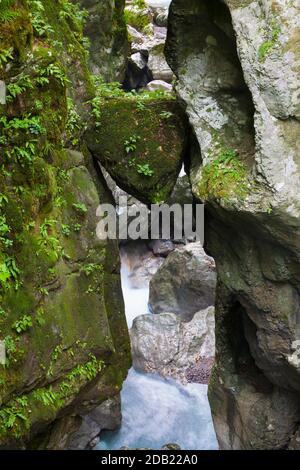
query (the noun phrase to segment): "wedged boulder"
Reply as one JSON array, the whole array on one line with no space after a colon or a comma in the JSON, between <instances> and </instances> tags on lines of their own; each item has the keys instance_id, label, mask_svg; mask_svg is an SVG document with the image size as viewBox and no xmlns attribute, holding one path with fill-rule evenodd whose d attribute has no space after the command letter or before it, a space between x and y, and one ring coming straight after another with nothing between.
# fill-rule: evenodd
<instances>
[{"instance_id":1,"label":"wedged boulder","mask_svg":"<svg viewBox=\"0 0 300 470\"><path fill-rule=\"evenodd\" d=\"M170 96L163 94L161 99L147 95L127 96L123 96L103 100L100 105L100 115L97 127L88 131L86 136L89 149L121 188L145 204L156 203L166 200L175 185L182 163L183 156L186 148L186 123L184 114L177 102Z\"/></svg>"},{"instance_id":2,"label":"wedged boulder","mask_svg":"<svg viewBox=\"0 0 300 470\"><path fill-rule=\"evenodd\" d=\"M146 89L150 91L163 90L168 92L172 92L173 88L173 86L169 83L166 82L162 80L152 80L147 84Z\"/></svg>"},{"instance_id":3,"label":"wedged boulder","mask_svg":"<svg viewBox=\"0 0 300 470\"><path fill-rule=\"evenodd\" d=\"M136 318L130 331L133 362L133 366L137 369L148 373L158 373L163 376L172 378L187 382L187 370L196 364L200 367L202 363L211 358L211 366L215 355L214 342L214 307L208 307L207 309L197 312L189 323L183 323L178 315L171 313L162 313L158 315L143 315Z\"/></svg>"},{"instance_id":4,"label":"wedged boulder","mask_svg":"<svg viewBox=\"0 0 300 470\"><path fill-rule=\"evenodd\" d=\"M174 78L174 74L167 62L164 55L164 41L159 44L154 46L149 52L148 67L152 74L154 80L161 80L166 82L171 83Z\"/></svg>"},{"instance_id":5,"label":"wedged boulder","mask_svg":"<svg viewBox=\"0 0 300 470\"><path fill-rule=\"evenodd\" d=\"M192 0L188 3L181 0L173 0L171 5L166 52L168 62L178 78L177 91L189 117L198 145L194 145L191 154L190 177L194 194L198 200L206 202L206 241L209 251L216 261L218 276L216 311L217 358L209 395L216 431L222 448L246 449L251 448L286 448L294 445L299 415L300 369L297 343L299 339L300 220L299 165L299 91L300 87L298 38L299 8L287 1L274 3L270 0L259 2Z\"/></svg>"},{"instance_id":6,"label":"wedged boulder","mask_svg":"<svg viewBox=\"0 0 300 470\"><path fill-rule=\"evenodd\" d=\"M179 316L182 321L189 321L193 318L194 314L200 310L214 305L215 299L216 276L214 260L205 253L199 242L189 244L172 252L158 271L153 277L150 282L149 304L154 314L159 314L163 312L171 312Z\"/></svg>"}]
</instances>

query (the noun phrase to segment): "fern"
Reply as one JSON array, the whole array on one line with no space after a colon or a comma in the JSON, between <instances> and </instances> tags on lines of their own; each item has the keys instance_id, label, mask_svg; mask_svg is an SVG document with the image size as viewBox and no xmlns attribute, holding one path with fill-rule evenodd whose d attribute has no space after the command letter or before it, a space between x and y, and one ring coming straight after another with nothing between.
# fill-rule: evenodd
<instances>
[{"instance_id":1,"label":"fern","mask_svg":"<svg viewBox=\"0 0 300 470\"><path fill-rule=\"evenodd\" d=\"M11 8L15 2L14 0L0 0L0 22L5 23L9 22L16 18L20 13L17 11L11 9Z\"/></svg>"}]
</instances>

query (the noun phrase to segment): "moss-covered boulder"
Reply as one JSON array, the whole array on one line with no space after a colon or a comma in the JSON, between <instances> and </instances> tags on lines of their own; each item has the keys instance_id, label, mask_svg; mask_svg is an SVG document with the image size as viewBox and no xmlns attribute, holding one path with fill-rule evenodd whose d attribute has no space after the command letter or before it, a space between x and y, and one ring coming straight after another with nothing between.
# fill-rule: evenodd
<instances>
[{"instance_id":1,"label":"moss-covered boulder","mask_svg":"<svg viewBox=\"0 0 300 470\"><path fill-rule=\"evenodd\" d=\"M77 5L67 1L43 1L7 0L1 4L0 21L0 79L6 86L6 103L0 106L0 339L5 344L6 362L0 365L0 448L24 447L61 417L86 412L108 398L118 394L130 364L129 343L120 284L117 246L113 243L100 242L96 237L96 208L109 197L96 175L90 154L82 137L90 110L89 102L94 92L87 65L82 28L83 14Z\"/></svg>"},{"instance_id":2,"label":"moss-covered boulder","mask_svg":"<svg viewBox=\"0 0 300 470\"><path fill-rule=\"evenodd\" d=\"M171 95L159 92L138 95L130 94L108 98L103 98L96 102L99 117L95 129L88 132L87 138L88 146L94 157L98 159L121 188L147 204L164 202L173 190L181 167L186 145L186 122L183 111Z\"/></svg>"}]
</instances>

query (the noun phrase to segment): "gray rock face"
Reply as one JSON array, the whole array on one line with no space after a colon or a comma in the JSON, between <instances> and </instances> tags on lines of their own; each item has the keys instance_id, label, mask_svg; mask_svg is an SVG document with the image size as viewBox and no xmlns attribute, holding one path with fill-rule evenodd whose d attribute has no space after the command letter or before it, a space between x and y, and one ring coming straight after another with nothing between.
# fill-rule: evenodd
<instances>
[{"instance_id":1,"label":"gray rock face","mask_svg":"<svg viewBox=\"0 0 300 470\"><path fill-rule=\"evenodd\" d=\"M171 377L186 382L186 370L193 365L198 364L205 359L214 357L214 308L210 307L205 310L197 312L189 323L183 323L178 315L171 313L164 313L157 315L143 315L136 318L130 332L132 348L133 366L139 370L150 373L158 373L166 377Z\"/></svg>"},{"instance_id":2,"label":"gray rock face","mask_svg":"<svg viewBox=\"0 0 300 470\"><path fill-rule=\"evenodd\" d=\"M98 437L102 430L113 430L120 426L122 417L121 410L120 395L107 400L87 415L83 416L69 416L61 419L55 423L49 436L49 440L47 444L43 443L42 449L61 450L83 450L94 446L97 442Z\"/></svg>"},{"instance_id":3,"label":"gray rock face","mask_svg":"<svg viewBox=\"0 0 300 470\"><path fill-rule=\"evenodd\" d=\"M110 0L78 0L77 3L79 3L88 11L88 15L85 28L85 34L90 40L90 58L89 63L92 73L101 75L107 81L123 80L125 75L126 59L129 51L129 47L126 36L126 28L122 19L125 4L125 0L121 0L117 2L113 2Z\"/></svg>"},{"instance_id":4,"label":"gray rock face","mask_svg":"<svg viewBox=\"0 0 300 470\"><path fill-rule=\"evenodd\" d=\"M300 248L299 137L300 128L299 117L300 95L299 50L296 46L300 17L299 8L285 0L279 3L268 0L263 2L231 0L222 1L173 0L170 13L167 46L167 60L178 78L177 92L185 106L198 143L194 146L191 158L190 177L194 194L198 199L206 201L206 240L209 251L216 260L218 277L216 316L217 360L209 393L215 425L221 447L238 449L267 448L286 448L292 442L299 418L300 366L296 342L300 340L299 315Z\"/></svg>"},{"instance_id":5,"label":"gray rock face","mask_svg":"<svg viewBox=\"0 0 300 470\"><path fill-rule=\"evenodd\" d=\"M214 305L216 278L214 260L206 255L200 243L192 243L184 247L177 249L169 255L163 265L153 277L150 283L150 288L149 303L153 312L157 314L164 312L171 312L178 315L184 321L190 321L193 317L195 313L210 306Z\"/></svg>"},{"instance_id":6,"label":"gray rock face","mask_svg":"<svg viewBox=\"0 0 300 470\"><path fill-rule=\"evenodd\" d=\"M166 82L171 83L174 77L174 75L171 69L168 65L164 56L163 48L163 44L159 44L158 46L152 48L149 53L148 66L152 74L154 80L161 80Z\"/></svg>"}]
</instances>

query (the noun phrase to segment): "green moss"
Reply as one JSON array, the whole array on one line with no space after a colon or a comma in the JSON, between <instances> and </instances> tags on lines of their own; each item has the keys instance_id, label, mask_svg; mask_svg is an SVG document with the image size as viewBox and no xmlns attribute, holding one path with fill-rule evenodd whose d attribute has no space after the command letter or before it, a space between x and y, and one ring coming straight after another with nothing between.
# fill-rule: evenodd
<instances>
[{"instance_id":1,"label":"green moss","mask_svg":"<svg viewBox=\"0 0 300 470\"><path fill-rule=\"evenodd\" d=\"M247 171L245 166L239 159L236 151L226 148L221 145L218 150L217 155L213 158L212 162L205 165L202 171L202 177L198 189L199 197L204 200L215 198L227 200L233 196L242 199L247 195L248 189L248 184Z\"/></svg>"},{"instance_id":2,"label":"green moss","mask_svg":"<svg viewBox=\"0 0 300 470\"><path fill-rule=\"evenodd\" d=\"M126 9L124 13L125 19L126 24L131 26L138 30L143 32L147 34L151 34L152 32L152 24L149 16L147 11L140 11L136 10Z\"/></svg>"},{"instance_id":3,"label":"green moss","mask_svg":"<svg viewBox=\"0 0 300 470\"><path fill-rule=\"evenodd\" d=\"M277 23L276 19L272 19L270 22L270 29L268 33L269 37L269 39L268 39L261 44L258 51L258 56L260 61L263 62L271 51L272 51L277 44L278 42L279 36L281 32L281 28L279 24Z\"/></svg>"},{"instance_id":4,"label":"green moss","mask_svg":"<svg viewBox=\"0 0 300 470\"><path fill-rule=\"evenodd\" d=\"M96 126L96 132L87 136L90 149L112 175L119 185L146 203L156 203L160 194L170 195L176 181L182 162L183 153L185 148L185 139L186 123L182 111L174 99L165 95L161 99L156 95L136 96L122 93L119 97L107 98L99 97L96 103L95 116L97 121ZM127 151L134 136L138 136L131 152ZM164 118L164 113L168 113L169 119Z\"/></svg>"}]
</instances>

